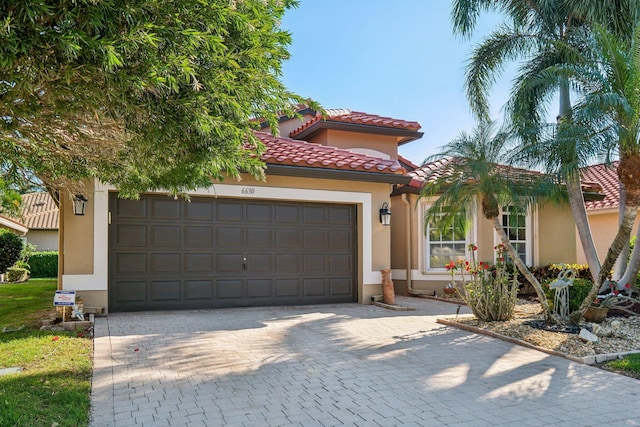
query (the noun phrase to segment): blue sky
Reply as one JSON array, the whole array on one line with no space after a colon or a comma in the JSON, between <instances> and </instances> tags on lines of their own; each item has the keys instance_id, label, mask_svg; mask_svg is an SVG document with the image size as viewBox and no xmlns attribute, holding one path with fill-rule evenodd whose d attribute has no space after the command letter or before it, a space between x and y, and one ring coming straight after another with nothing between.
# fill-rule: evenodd
<instances>
[{"instance_id":1,"label":"blue sky","mask_svg":"<svg viewBox=\"0 0 640 427\"><path fill-rule=\"evenodd\" d=\"M285 85L298 94L318 101L326 108L343 108L402 119L419 121L422 126L423 138L400 148L400 154L419 164L428 156L437 152L438 148L464 131L472 129L474 124L464 93L464 67L473 47L502 21L498 15L482 15L475 36L469 41L453 35L450 17L450 1L440 0L301 0L299 8L287 11L281 26L292 33L291 58L283 67ZM498 81L492 92L491 104L494 118L498 120L501 108L507 100L512 78L507 75Z\"/></svg>"}]
</instances>

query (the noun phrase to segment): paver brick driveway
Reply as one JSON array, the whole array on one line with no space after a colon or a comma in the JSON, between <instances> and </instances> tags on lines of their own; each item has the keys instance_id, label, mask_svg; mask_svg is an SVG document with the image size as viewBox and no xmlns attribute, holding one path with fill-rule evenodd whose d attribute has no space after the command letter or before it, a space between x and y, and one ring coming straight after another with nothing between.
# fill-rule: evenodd
<instances>
[{"instance_id":1,"label":"paver brick driveway","mask_svg":"<svg viewBox=\"0 0 640 427\"><path fill-rule=\"evenodd\" d=\"M113 314L96 320L94 380L92 395L92 426L267 426L288 425L311 426L387 426L400 425L445 426L546 426L640 426L640 382L635 380L508 343L437 324L436 315L455 313L456 305L414 298L398 298L396 303L416 307L416 311L391 311L379 307L351 304L342 305Z\"/></svg>"}]
</instances>

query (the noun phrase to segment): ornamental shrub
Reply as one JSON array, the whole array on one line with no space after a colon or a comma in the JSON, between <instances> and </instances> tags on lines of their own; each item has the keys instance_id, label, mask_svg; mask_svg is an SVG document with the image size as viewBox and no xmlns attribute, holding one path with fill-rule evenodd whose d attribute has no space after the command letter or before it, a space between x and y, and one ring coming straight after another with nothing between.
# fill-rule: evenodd
<instances>
[{"instance_id":1,"label":"ornamental shrub","mask_svg":"<svg viewBox=\"0 0 640 427\"><path fill-rule=\"evenodd\" d=\"M508 272L505 260L505 249L502 244L495 247L497 263L493 268L485 263L476 261L475 254L477 247L471 243L469 247L471 255L471 261L464 261L464 266L461 270L461 274L464 285L464 291L461 296L465 302L471 309L473 313L479 320L488 322L509 320L513 317L519 288L515 272ZM467 274L470 279L467 281Z\"/></svg>"},{"instance_id":2,"label":"ornamental shrub","mask_svg":"<svg viewBox=\"0 0 640 427\"><path fill-rule=\"evenodd\" d=\"M571 313L577 311L591 289L593 282L590 280L581 278L577 278L573 280L573 285L568 287L569 291L569 312ZM549 288L549 285L556 279L551 279L541 284L550 307L553 311L554 305L555 290Z\"/></svg>"},{"instance_id":3,"label":"ornamental shrub","mask_svg":"<svg viewBox=\"0 0 640 427\"><path fill-rule=\"evenodd\" d=\"M27 269L19 267L12 267L7 270L6 275L6 281L14 283L26 281L29 277L29 272Z\"/></svg>"},{"instance_id":4,"label":"ornamental shrub","mask_svg":"<svg viewBox=\"0 0 640 427\"><path fill-rule=\"evenodd\" d=\"M29 262L32 278L50 278L57 277L58 273L58 251L43 251L34 253L29 257Z\"/></svg>"},{"instance_id":5,"label":"ornamental shrub","mask_svg":"<svg viewBox=\"0 0 640 427\"><path fill-rule=\"evenodd\" d=\"M22 239L7 229L0 229L0 274L3 274L19 260L21 256L21 252L23 248L23 243Z\"/></svg>"}]
</instances>

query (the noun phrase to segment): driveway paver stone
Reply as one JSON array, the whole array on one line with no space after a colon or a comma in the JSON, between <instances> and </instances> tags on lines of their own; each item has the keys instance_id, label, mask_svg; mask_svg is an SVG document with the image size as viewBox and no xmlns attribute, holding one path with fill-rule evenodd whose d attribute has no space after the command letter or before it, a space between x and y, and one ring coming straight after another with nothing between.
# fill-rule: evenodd
<instances>
[{"instance_id":1,"label":"driveway paver stone","mask_svg":"<svg viewBox=\"0 0 640 427\"><path fill-rule=\"evenodd\" d=\"M119 313L96 319L91 421L92 427L165 426L482 426L640 426L640 383L633 379L491 338L435 323L438 316L455 314L457 305L416 298L396 297L397 304L415 307L417 311L392 311L377 306L352 304L163 312Z\"/></svg>"}]
</instances>

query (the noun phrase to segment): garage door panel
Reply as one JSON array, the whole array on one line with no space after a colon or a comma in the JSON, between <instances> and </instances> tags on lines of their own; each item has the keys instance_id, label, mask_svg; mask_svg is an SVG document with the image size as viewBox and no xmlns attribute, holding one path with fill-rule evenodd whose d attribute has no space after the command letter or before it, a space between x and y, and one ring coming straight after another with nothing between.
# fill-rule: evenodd
<instances>
[{"instance_id":1,"label":"garage door panel","mask_svg":"<svg viewBox=\"0 0 640 427\"><path fill-rule=\"evenodd\" d=\"M300 261L299 263L300 256L297 254L275 254L275 272L279 274L290 273L295 273L300 271Z\"/></svg>"},{"instance_id":2,"label":"garage door panel","mask_svg":"<svg viewBox=\"0 0 640 427\"><path fill-rule=\"evenodd\" d=\"M273 231L267 228L248 228L246 234L247 238L246 243L246 247L249 249L258 249L271 248L274 246Z\"/></svg>"},{"instance_id":3,"label":"garage door panel","mask_svg":"<svg viewBox=\"0 0 640 427\"><path fill-rule=\"evenodd\" d=\"M220 273L242 273L244 263L243 262L244 256L241 254L216 254L216 261L217 271Z\"/></svg>"},{"instance_id":4,"label":"garage door panel","mask_svg":"<svg viewBox=\"0 0 640 427\"><path fill-rule=\"evenodd\" d=\"M146 281L116 281L113 285L115 293L117 297L117 301L124 303L138 302L142 302L146 301Z\"/></svg>"},{"instance_id":5,"label":"garage door panel","mask_svg":"<svg viewBox=\"0 0 640 427\"><path fill-rule=\"evenodd\" d=\"M214 296L213 287L213 281L209 280L185 280L185 299L191 301L196 301L198 300L207 301L211 300Z\"/></svg>"},{"instance_id":6,"label":"garage door panel","mask_svg":"<svg viewBox=\"0 0 640 427\"><path fill-rule=\"evenodd\" d=\"M346 296L350 295L353 283L350 277L345 277L343 278L333 278L329 280L329 287L331 296Z\"/></svg>"},{"instance_id":7,"label":"garage door panel","mask_svg":"<svg viewBox=\"0 0 640 427\"><path fill-rule=\"evenodd\" d=\"M303 279L304 296L309 296L313 297L324 296L326 295L325 282L325 278L309 278L309 279Z\"/></svg>"},{"instance_id":8,"label":"garage door panel","mask_svg":"<svg viewBox=\"0 0 640 427\"><path fill-rule=\"evenodd\" d=\"M348 254L344 255L331 255L329 263L329 273L342 274L348 274L352 273L353 267L353 259L351 255Z\"/></svg>"},{"instance_id":9,"label":"garage door panel","mask_svg":"<svg viewBox=\"0 0 640 427\"><path fill-rule=\"evenodd\" d=\"M276 221L278 224L293 223L298 223L300 219L299 216L300 206L291 204L276 204L275 208L276 216Z\"/></svg>"},{"instance_id":10,"label":"garage door panel","mask_svg":"<svg viewBox=\"0 0 640 427\"><path fill-rule=\"evenodd\" d=\"M150 255L151 261L151 267L152 269L150 273L153 275L160 274L179 274L181 271L181 255L178 253L153 253Z\"/></svg>"},{"instance_id":11,"label":"garage door panel","mask_svg":"<svg viewBox=\"0 0 640 427\"><path fill-rule=\"evenodd\" d=\"M185 220L190 221L202 221L209 222L214 219L213 204L211 200L198 198L193 198L190 202L186 203L185 208Z\"/></svg>"},{"instance_id":12,"label":"garage door panel","mask_svg":"<svg viewBox=\"0 0 640 427\"><path fill-rule=\"evenodd\" d=\"M305 205L303 208L303 224L323 224L327 222L325 217L326 213L326 208L320 204L319 206Z\"/></svg>"},{"instance_id":13,"label":"garage door panel","mask_svg":"<svg viewBox=\"0 0 640 427\"><path fill-rule=\"evenodd\" d=\"M325 249L327 245L327 238L326 234L327 234L326 230L303 230L304 238L304 249Z\"/></svg>"},{"instance_id":14,"label":"garage door panel","mask_svg":"<svg viewBox=\"0 0 640 427\"><path fill-rule=\"evenodd\" d=\"M343 225L347 226L353 223L352 209L348 206L338 206L336 207L330 207L329 216L330 219L329 222L332 225Z\"/></svg>"},{"instance_id":15,"label":"garage door panel","mask_svg":"<svg viewBox=\"0 0 640 427\"><path fill-rule=\"evenodd\" d=\"M273 254L269 253L263 253L261 254L248 254L246 257L246 272L249 274L253 274L261 272L270 272L274 271L273 258L274 258Z\"/></svg>"},{"instance_id":16,"label":"garage door panel","mask_svg":"<svg viewBox=\"0 0 640 427\"><path fill-rule=\"evenodd\" d=\"M199 248L209 248L213 246L213 232L211 227L184 226L185 246L190 248L194 247Z\"/></svg>"},{"instance_id":17,"label":"garage door panel","mask_svg":"<svg viewBox=\"0 0 640 427\"><path fill-rule=\"evenodd\" d=\"M152 220L179 220L180 216L181 204L175 200L167 197L163 199L151 199L150 218Z\"/></svg>"},{"instance_id":18,"label":"garage door panel","mask_svg":"<svg viewBox=\"0 0 640 427\"><path fill-rule=\"evenodd\" d=\"M217 221L232 222L244 222L244 204L241 202L228 201L220 200L217 204L216 219Z\"/></svg>"},{"instance_id":19,"label":"garage door panel","mask_svg":"<svg viewBox=\"0 0 640 427\"><path fill-rule=\"evenodd\" d=\"M247 279L247 298L268 298L274 296L273 281L269 279Z\"/></svg>"},{"instance_id":20,"label":"garage door panel","mask_svg":"<svg viewBox=\"0 0 640 427\"><path fill-rule=\"evenodd\" d=\"M150 296L152 302L176 301L180 301L181 293L181 288L179 280L166 281L160 281L156 280L150 282L151 295Z\"/></svg>"},{"instance_id":21,"label":"garage door panel","mask_svg":"<svg viewBox=\"0 0 640 427\"><path fill-rule=\"evenodd\" d=\"M116 228L116 247L145 247L147 244L147 226L143 225L121 225Z\"/></svg>"},{"instance_id":22,"label":"garage door panel","mask_svg":"<svg viewBox=\"0 0 640 427\"><path fill-rule=\"evenodd\" d=\"M183 270L185 274L210 273L214 273L214 268L213 257L211 253L188 253L184 255L184 268Z\"/></svg>"},{"instance_id":23,"label":"garage door panel","mask_svg":"<svg viewBox=\"0 0 640 427\"><path fill-rule=\"evenodd\" d=\"M175 247L180 246L181 242L180 233L181 235L181 229L179 226L159 225L150 226L151 233L150 247Z\"/></svg>"},{"instance_id":24,"label":"garage door panel","mask_svg":"<svg viewBox=\"0 0 640 427\"><path fill-rule=\"evenodd\" d=\"M115 253L114 261L115 271L117 275L138 274L146 274L147 271L146 266L146 254L142 253Z\"/></svg>"},{"instance_id":25,"label":"garage door panel","mask_svg":"<svg viewBox=\"0 0 640 427\"><path fill-rule=\"evenodd\" d=\"M127 218L128 219L146 219L147 211L147 199L136 200L122 199L117 198L115 202L116 208L112 210L116 211L112 219L115 220Z\"/></svg>"},{"instance_id":26,"label":"garage door panel","mask_svg":"<svg viewBox=\"0 0 640 427\"><path fill-rule=\"evenodd\" d=\"M275 232L275 248L280 249L299 248L300 244L300 231L296 229L276 229Z\"/></svg>"},{"instance_id":27,"label":"garage door panel","mask_svg":"<svg viewBox=\"0 0 640 427\"><path fill-rule=\"evenodd\" d=\"M247 203L246 214L246 221L249 223L271 223L273 220L273 208L272 204L258 203L253 203L249 202L251 203Z\"/></svg>"},{"instance_id":28,"label":"garage door panel","mask_svg":"<svg viewBox=\"0 0 640 427\"><path fill-rule=\"evenodd\" d=\"M216 227L216 246L220 248L242 248L244 244L244 229L237 227L224 227L226 228Z\"/></svg>"},{"instance_id":29,"label":"garage door panel","mask_svg":"<svg viewBox=\"0 0 640 427\"><path fill-rule=\"evenodd\" d=\"M343 251L348 252L352 246L353 234L351 230L334 230L329 232L329 249L332 251Z\"/></svg>"},{"instance_id":30,"label":"garage door panel","mask_svg":"<svg viewBox=\"0 0 640 427\"><path fill-rule=\"evenodd\" d=\"M161 195L145 195L138 201L123 201L110 194L111 223L109 230L109 307L111 311L133 310L182 309L339 302L352 302L356 300L356 240L355 207L350 205L195 197L189 202L171 199Z\"/></svg>"},{"instance_id":31,"label":"garage door panel","mask_svg":"<svg viewBox=\"0 0 640 427\"><path fill-rule=\"evenodd\" d=\"M275 279L275 293L276 297L296 297L301 295L300 288L300 280L296 278L290 279Z\"/></svg>"},{"instance_id":32,"label":"garage door panel","mask_svg":"<svg viewBox=\"0 0 640 427\"><path fill-rule=\"evenodd\" d=\"M319 254L306 254L303 256L304 262L303 273L320 273L324 271L325 267L325 256L324 252Z\"/></svg>"},{"instance_id":33,"label":"garage door panel","mask_svg":"<svg viewBox=\"0 0 640 427\"><path fill-rule=\"evenodd\" d=\"M234 280L216 280L216 294L218 298L223 299L231 299L229 298L239 299L243 298L244 294L243 289L243 281L238 279Z\"/></svg>"}]
</instances>

